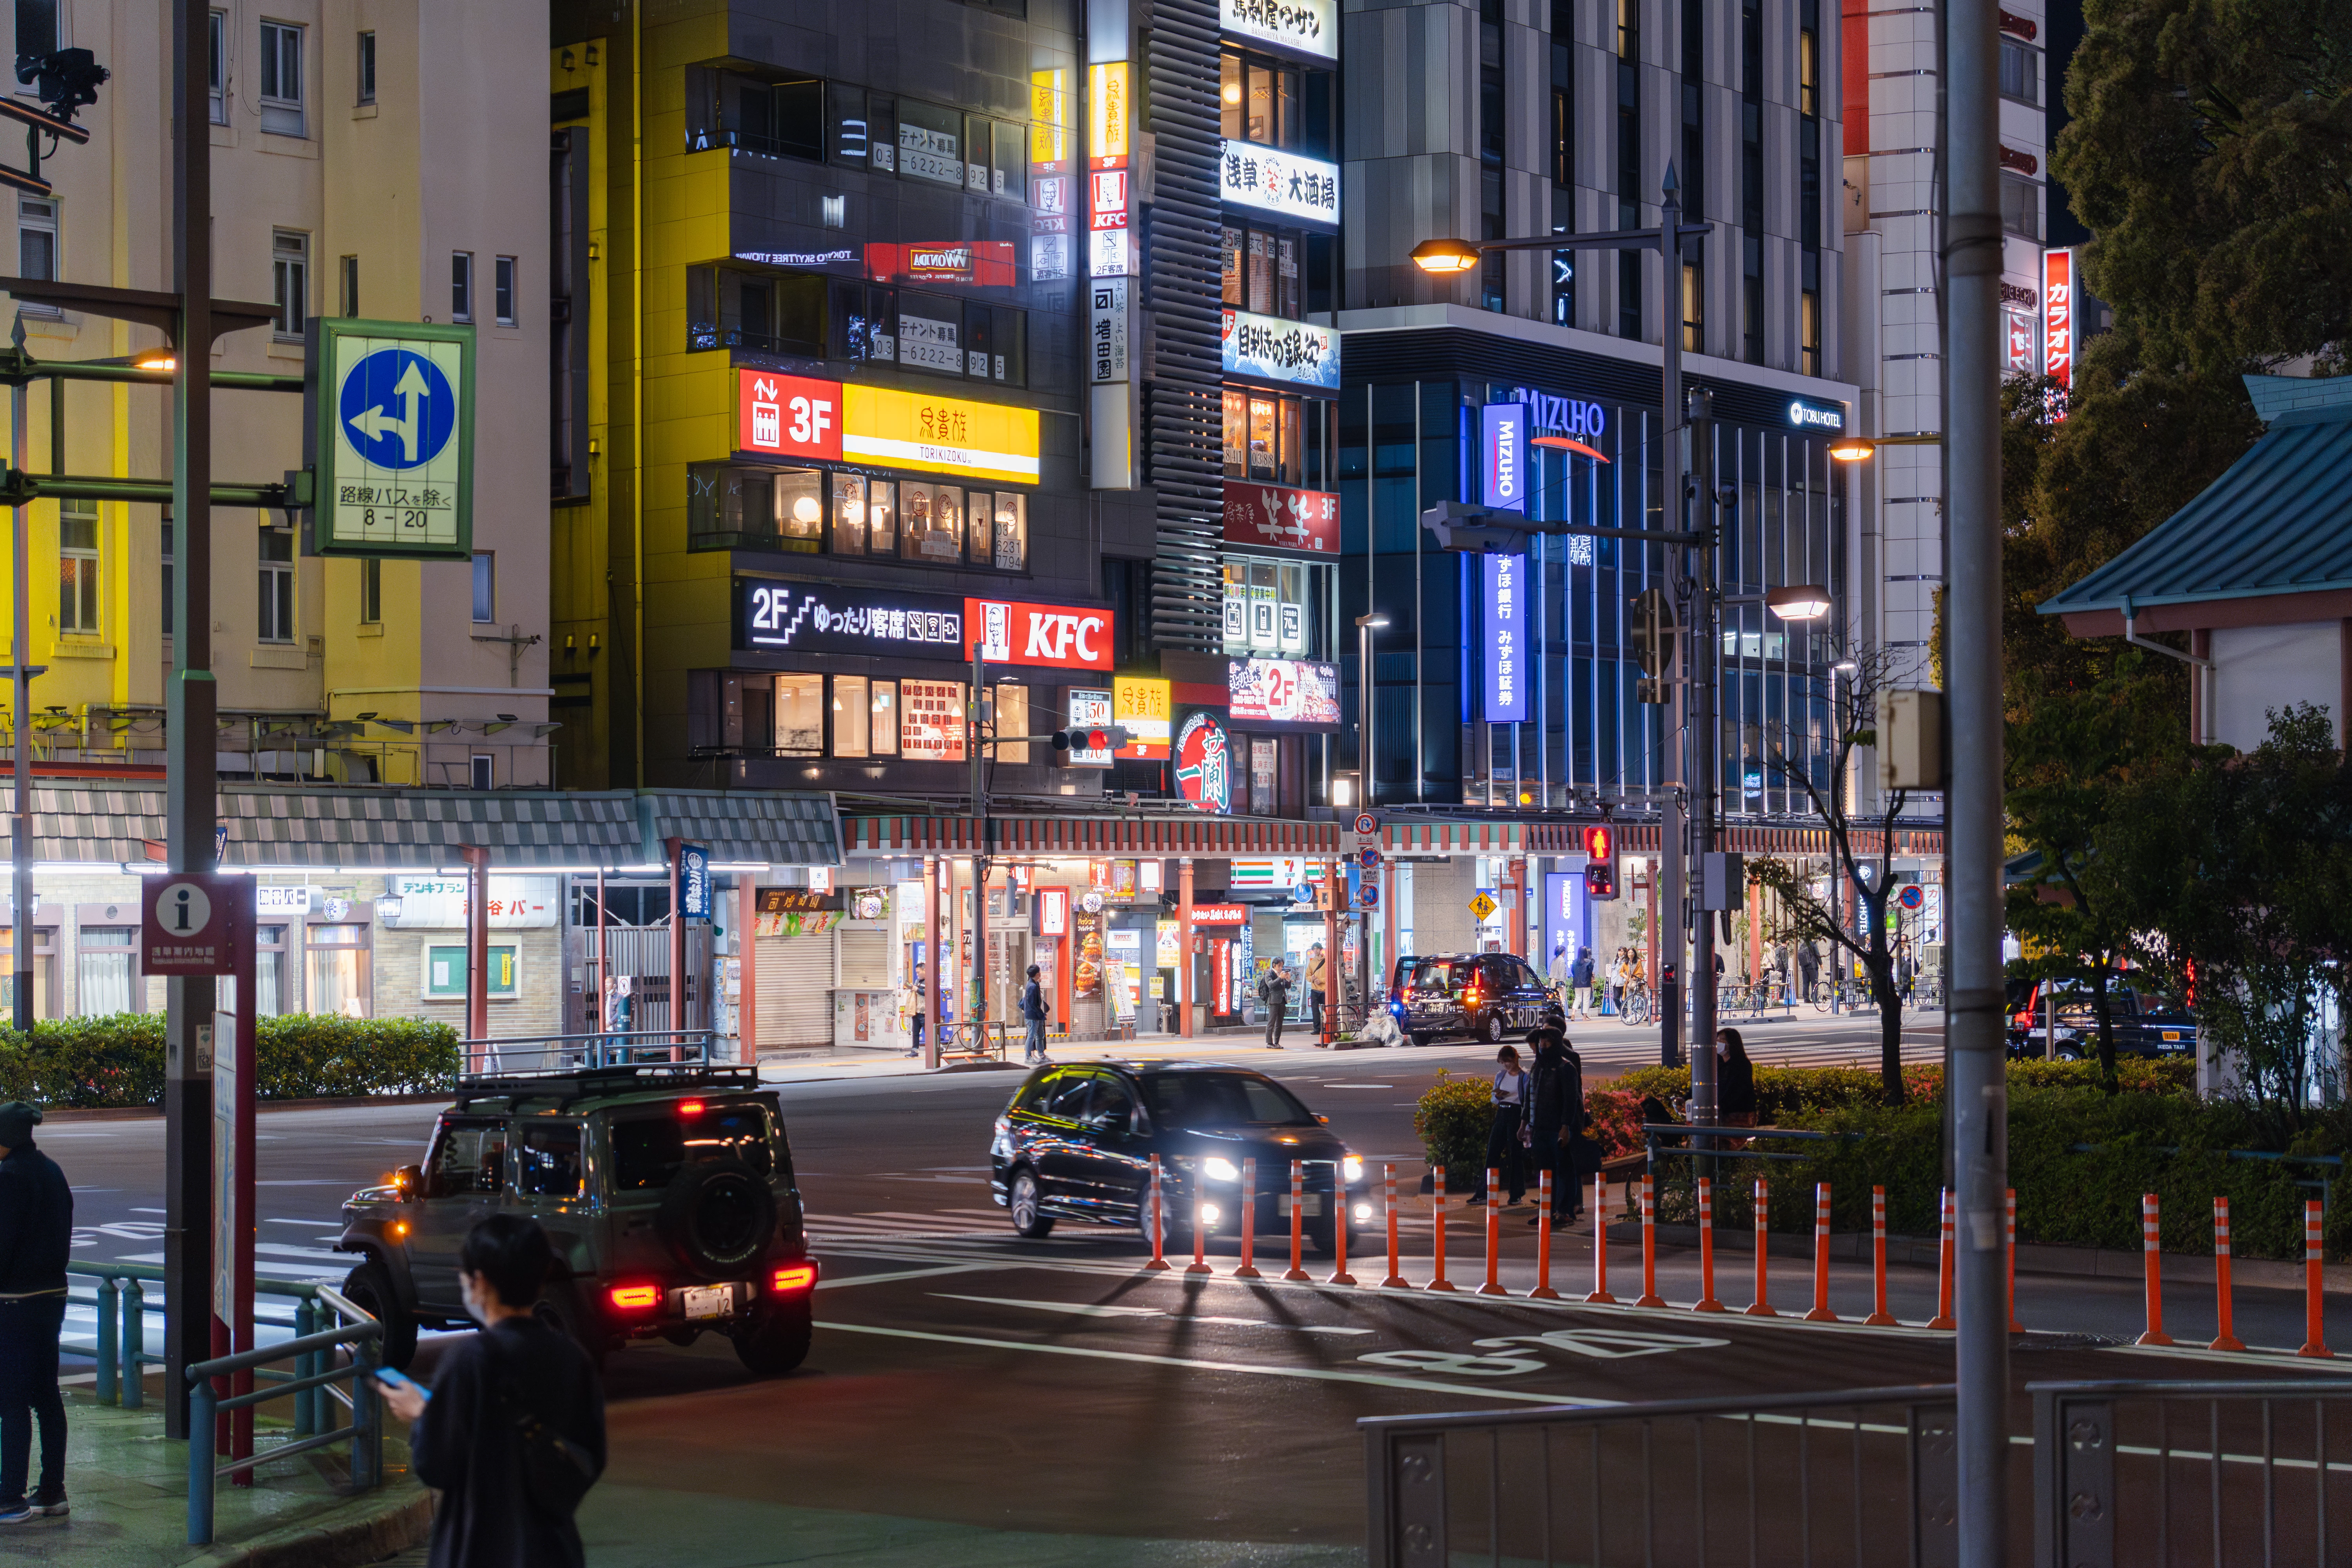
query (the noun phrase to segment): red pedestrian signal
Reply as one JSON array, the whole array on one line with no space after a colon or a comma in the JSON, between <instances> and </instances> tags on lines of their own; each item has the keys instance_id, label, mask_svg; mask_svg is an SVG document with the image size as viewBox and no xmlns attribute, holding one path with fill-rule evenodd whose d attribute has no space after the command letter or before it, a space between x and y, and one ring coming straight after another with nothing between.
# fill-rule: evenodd
<instances>
[{"instance_id":1,"label":"red pedestrian signal","mask_svg":"<svg viewBox=\"0 0 2352 1568\"><path fill-rule=\"evenodd\" d=\"M1593 900L1613 900L1619 897L1616 842L1612 826L1603 824L1585 826L1581 831L1584 851L1588 859L1584 874L1587 896Z\"/></svg>"}]
</instances>

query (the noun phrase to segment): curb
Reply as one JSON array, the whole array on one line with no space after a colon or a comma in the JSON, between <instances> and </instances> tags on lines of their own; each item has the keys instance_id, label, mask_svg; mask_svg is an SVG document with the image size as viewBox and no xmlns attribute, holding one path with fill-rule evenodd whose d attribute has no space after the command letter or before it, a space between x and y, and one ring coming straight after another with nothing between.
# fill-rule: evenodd
<instances>
[{"instance_id":1,"label":"curb","mask_svg":"<svg viewBox=\"0 0 2352 1568\"><path fill-rule=\"evenodd\" d=\"M230 1547L218 1546L182 1562L181 1568L362 1568L424 1543L429 1535L433 1515L433 1496L404 1474L373 1498L352 1504L359 1517L283 1527Z\"/></svg>"},{"instance_id":2,"label":"curb","mask_svg":"<svg viewBox=\"0 0 2352 1568\"><path fill-rule=\"evenodd\" d=\"M257 1100L256 1109L260 1114L290 1110L361 1109L374 1106L450 1103L455 1100L454 1090L415 1094ZM44 1123L162 1119L164 1109L159 1104L145 1106L90 1108L43 1107Z\"/></svg>"}]
</instances>

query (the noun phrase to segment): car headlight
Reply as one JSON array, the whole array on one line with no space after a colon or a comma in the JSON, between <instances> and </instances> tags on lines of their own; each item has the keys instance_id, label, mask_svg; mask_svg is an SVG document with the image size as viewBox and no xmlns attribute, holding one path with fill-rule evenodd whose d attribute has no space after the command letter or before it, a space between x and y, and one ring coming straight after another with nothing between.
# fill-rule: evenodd
<instances>
[{"instance_id":1,"label":"car headlight","mask_svg":"<svg viewBox=\"0 0 2352 1568\"><path fill-rule=\"evenodd\" d=\"M1227 1182L1239 1180L1240 1171L1231 1161L1220 1156L1212 1156L1203 1161L1202 1168L1204 1174L1209 1179Z\"/></svg>"},{"instance_id":2,"label":"car headlight","mask_svg":"<svg viewBox=\"0 0 2352 1568\"><path fill-rule=\"evenodd\" d=\"M1344 1157L1341 1162L1343 1183L1352 1184L1361 1180L1363 1175L1363 1163L1360 1157L1350 1154Z\"/></svg>"}]
</instances>

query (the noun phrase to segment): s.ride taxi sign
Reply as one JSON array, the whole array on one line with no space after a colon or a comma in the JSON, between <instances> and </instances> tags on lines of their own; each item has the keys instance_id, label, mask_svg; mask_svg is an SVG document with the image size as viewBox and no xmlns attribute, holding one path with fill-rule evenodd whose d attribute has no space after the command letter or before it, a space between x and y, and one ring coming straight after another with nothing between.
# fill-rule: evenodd
<instances>
[{"instance_id":1,"label":"s.ride taxi sign","mask_svg":"<svg viewBox=\"0 0 2352 1568\"><path fill-rule=\"evenodd\" d=\"M474 327L319 317L310 322L306 455L317 470L315 547L319 554L464 560L471 554L471 496L474 464Z\"/></svg>"}]
</instances>

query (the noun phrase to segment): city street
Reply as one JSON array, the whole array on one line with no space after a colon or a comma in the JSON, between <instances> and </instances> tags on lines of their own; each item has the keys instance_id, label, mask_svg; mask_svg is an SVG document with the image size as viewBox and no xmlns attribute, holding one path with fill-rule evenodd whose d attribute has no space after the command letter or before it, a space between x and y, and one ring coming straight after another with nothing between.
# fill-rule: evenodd
<instances>
[{"instance_id":1,"label":"city street","mask_svg":"<svg viewBox=\"0 0 2352 1568\"><path fill-rule=\"evenodd\" d=\"M1363 1415L1869 1386L1950 1376L1947 1335L1797 1321L1811 1276L1796 1259L1772 1259L1777 1320L1695 1315L1696 1255L1669 1249L1658 1270L1667 1310L1480 1298L1485 1211L1448 1205L1449 1274L1460 1291L1381 1290L1376 1234L1360 1238L1349 1262L1358 1288L1328 1287L1328 1259L1307 1259L1317 1284L1282 1283L1287 1237L1259 1237L1257 1282L1231 1279L1232 1244L1212 1249L1213 1277L1138 1273L1145 1254L1133 1233L1064 1225L1045 1240L1020 1240L987 1196L988 1127L1020 1076L1011 1071L825 1080L820 1059L794 1066L782 1090L814 1247L824 1265L815 1348L803 1370L778 1383L750 1378L724 1341L643 1345L614 1355L607 1375L614 1468L583 1514L598 1563L782 1561L890 1547L912 1561L1342 1563L1362 1542L1362 1450L1351 1424ZM434 1106L271 1112L261 1118L261 1264L286 1278L336 1276L333 1217L344 1194L420 1155ZM1272 1054L1235 1040L1222 1054L1284 1079L1372 1163L1395 1162L1403 1191L1402 1274L1418 1287L1430 1278L1433 1234L1410 1107L1439 1069L1477 1072L1485 1047ZM2095 1346L2138 1331L2139 1297L2129 1281L2021 1278L2017 1383L2053 1378L2298 1374L2313 1367L2276 1354L2225 1358ZM160 1121L58 1123L42 1139L78 1183L78 1258L159 1258ZM2294 1344L2302 1328L2298 1297L2241 1289L2238 1328L2252 1344ZM1779 1047L1807 1059L1849 1059L1874 1044L1875 1020L1788 1028ZM1636 1064L1655 1038L1609 1024L1579 1028L1594 1077ZM1505 1210L1502 1283L1517 1299L1535 1283L1535 1235L1521 1210ZM1591 1289L1590 1224L1558 1237L1553 1281L1570 1299ZM1896 1316L1914 1324L1933 1313L1933 1274L1896 1268L1890 1285ZM2210 1333L2210 1302L2176 1289L2168 1326L2182 1340ZM1868 1311L1867 1269L1839 1268L1831 1305L1850 1321ZM1639 1293L1639 1247L1620 1243L1612 1252L1612 1290L1625 1302ZM1736 1311L1749 1301L1748 1258L1718 1269L1718 1293ZM1255 1542L1241 1558L1140 1542ZM1937 1049L1933 1023L1909 1041L1910 1055ZM2352 1300L2330 1328L2352 1341ZM1114 1557L1085 1537L1127 1538Z\"/></svg>"}]
</instances>

